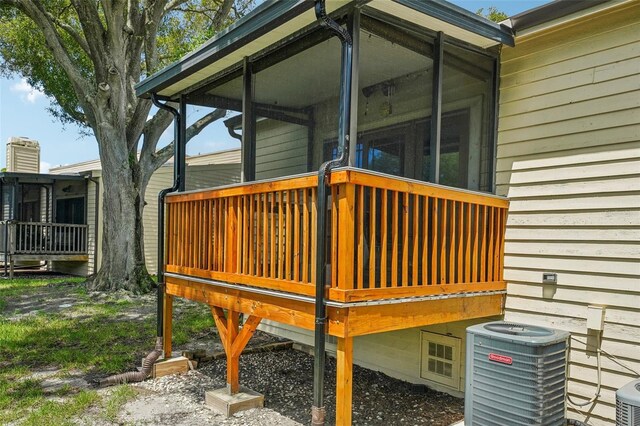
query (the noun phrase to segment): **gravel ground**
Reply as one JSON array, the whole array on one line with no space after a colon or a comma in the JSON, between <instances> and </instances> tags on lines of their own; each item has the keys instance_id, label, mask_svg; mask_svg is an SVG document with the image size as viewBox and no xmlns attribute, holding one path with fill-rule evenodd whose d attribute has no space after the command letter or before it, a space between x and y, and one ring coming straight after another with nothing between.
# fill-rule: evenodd
<instances>
[{"instance_id":1,"label":"gravel ground","mask_svg":"<svg viewBox=\"0 0 640 426\"><path fill-rule=\"evenodd\" d=\"M117 420L120 424L152 425L193 425L208 424L238 426L255 426L276 425L289 426L309 424L312 399L312 357L302 352L290 349L289 350L242 355L240 368L242 384L265 395L265 409L245 411L227 418L204 405L204 392L225 386L226 361L218 360L204 364L201 368L183 375L169 376L132 385L138 392L138 397L124 405ZM391 378L381 373L354 366L353 425L450 425L463 418L463 400ZM328 426L335 423L335 360L328 357L325 383ZM105 425L100 417L84 416L80 424Z\"/></svg>"}]
</instances>

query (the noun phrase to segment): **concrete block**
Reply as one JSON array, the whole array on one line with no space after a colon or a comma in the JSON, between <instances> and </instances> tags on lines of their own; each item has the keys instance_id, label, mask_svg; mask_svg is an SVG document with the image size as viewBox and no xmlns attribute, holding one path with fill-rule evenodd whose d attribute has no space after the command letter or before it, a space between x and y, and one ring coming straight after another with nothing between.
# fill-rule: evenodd
<instances>
[{"instance_id":1,"label":"concrete block","mask_svg":"<svg viewBox=\"0 0 640 426\"><path fill-rule=\"evenodd\" d=\"M240 386L240 392L231 396L226 388L222 388L205 392L205 404L229 417L238 412L255 408L262 408L264 405L264 396L261 394L246 388Z\"/></svg>"}]
</instances>

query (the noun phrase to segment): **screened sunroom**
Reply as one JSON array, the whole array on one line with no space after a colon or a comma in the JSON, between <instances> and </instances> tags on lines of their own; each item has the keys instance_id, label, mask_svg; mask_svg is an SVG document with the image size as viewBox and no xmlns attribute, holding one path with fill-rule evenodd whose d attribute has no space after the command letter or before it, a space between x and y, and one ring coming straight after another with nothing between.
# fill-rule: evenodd
<instances>
[{"instance_id":1,"label":"screened sunroom","mask_svg":"<svg viewBox=\"0 0 640 426\"><path fill-rule=\"evenodd\" d=\"M497 60L502 43L512 44L511 31L440 0L327 1L328 19L322 18L323 1L265 2L246 17L179 62L138 84L138 94L180 103L183 115L187 104L237 111L237 115L227 122L232 133L241 135L243 176L242 184L193 192L176 192L166 197L165 308L169 314L172 296L187 297L211 305L220 327L239 327L232 319L239 312L249 315L256 327L262 318L317 331L319 303L327 311L324 332L337 338L338 356L338 425L351 423L351 367L354 336L500 314L506 287L502 274L507 200L493 195L497 92ZM228 376L231 392L238 390L237 361L229 343ZM164 315L165 351L170 349L170 315ZM317 171L333 159L326 173Z\"/></svg>"}]
</instances>

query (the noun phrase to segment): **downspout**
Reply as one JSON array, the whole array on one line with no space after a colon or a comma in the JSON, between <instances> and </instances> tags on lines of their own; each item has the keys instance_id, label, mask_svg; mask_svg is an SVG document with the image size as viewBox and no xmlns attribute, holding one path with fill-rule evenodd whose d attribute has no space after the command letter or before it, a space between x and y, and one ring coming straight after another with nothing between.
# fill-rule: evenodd
<instances>
[{"instance_id":1,"label":"downspout","mask_svg":"<svg viewBox=\"0 0 640 426\"><path fill-rule=\"evenodd\" d=\"M174 108L160 102L154 93L151 98L154 105L160 109L170 112L174 117L174 182L172 187L161 190L158 196L158 229L157 252L157 277L158 281L157 292L157 335L158 341L161 341L163 334L163 324L164 320L163 316L164 294L164 234L165 212L165 198L167 194L180 190L183 186L183 180L181 164L184 158L184 153L182 147L181 134L180 130L181 126L181 114Z\"/></svg>"},{"instance_id":2,"label":"downspout","mask_svg":"<svg viewBox=\"0 0 640 426\"><path fill-rule=\"evenodd\" d=\"M164 288L164 225L165 207L164 203L166 195L172 192L184 191L184 168L182 164L185 159L185 151L183 141L184 134L182 124L184 102L181 98L181 111L160 102L155 94L151 94L151 98L154 105L160 109L170 112L174 117L174 182L172 187L161 190L158 196L158 234L157 275L158 279L157 294L157 335L155 348L145 358L142 363L142 368L138 371L120 374L108 377L100 381L100 387L133 382L141 382L149 376L155 362L162 356L164 351L163 342L163 322Z\"/></svg>"},{"instance_id":3,"label":"downspout","mask_svg":"<svg viewBox=\"0 0 640 426\"><path fill-rule=\"evenodd\" d=\"M348 31L326 15L325 0L315 0L315 14L321 25L332 31L341 40L341 79L339 105L338 144L338 158L326 162L321 165L318 172L317 232L316 263L315 328L314 364L314 396L312 410L312 425L321 426L325 424L326 411L324 405L324 396L323 392L324 384L325 358L325 333L327 320L326 316L325 295L325 237L327 194L327 178L332 168L346 165L348 160L348 149L351 90L351 75L353 48L352 39Z\"/></svg>"}]
</instances>

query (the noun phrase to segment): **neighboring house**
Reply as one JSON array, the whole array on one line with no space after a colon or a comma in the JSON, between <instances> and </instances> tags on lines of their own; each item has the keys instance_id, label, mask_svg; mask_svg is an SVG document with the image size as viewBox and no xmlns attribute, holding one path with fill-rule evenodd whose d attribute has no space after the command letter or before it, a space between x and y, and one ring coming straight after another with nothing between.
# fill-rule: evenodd
<instances>
[{"instance_id":1,"label":"neighboring house","mask_svg":"<svg viewBox=\"0 0 640 426\"><path fill-rule=\"evenodd\" d=\"M88 258L86 262L52 262L52 270L78 275L91 275L99 269L102 255L101 235L103 226L101 212L103 207L101 177L102 171L99 159L85 162L50 168L50 174L55 175L82 175L91 177L87 182L87 190L80 195L86 197L87 215L86 223L89 229L88 236ZM187 189L191 190L203 188L215 185L225 185L238 182L240 178L240 149L234 149L187 157ZM145 260L147 268L150 273L155 274L157 267L157 200L158 194L163 188L171 187L173 180L173 161L171 160L157 170L150 179L145 196L145 206L143 214Z\"/></svg>"},{"instance_id":2,"label":"neighboring house","mask_svg":"<svg viewBox=\"0 0 640 426\"><path fill-rule=\"evenodd\" d=\"M38 142L27 138L12 138L7 142L7 170L0 173L0 198L2 205L0 212L0 251L6 272L12 277L14 266L33 266L45 261L52 265L73 265L86 264L89 259L90 246L93 238L93 227L87 224L94 211L87 205L87 188L90 176L75 174L59 174L55 175L39 173L40 161L40 148Z\"/></svg>"},{"instance_id":3,"label":"neighboring house","mask_svg":"<svg viewBox=\"0 0 640 426\"><path fill-rule=\"evenodd\" d=\"M351 423L351 362L460 396L464 389L466 328L472 324L498 318L564 329L572 333L568 393L580 402L595 394L597 333L585 326L588 305L606 306L602 346L602 391L595 404L578 411L569 405L569 416L601 425L615 422L615 390L638 375L640 346L640 233L640 3L636 1L557 1L511 18L510 27L493 24L444 1L378 0L326 2L331 16L352 29L354 52L351 104L339 104L341 44L315 20L311 2L268 2L185 58L137 85L138 94L243 112L230 127L242 130L244 184L167 197L167 313L174 295L229 309L227 318L213 309L218 327L230 327L237 311L249 315L251 325L313 345L316 241L327 242L328 351L338 354L337 424ZM350 167L331 172L326 235L316 235L318 197L316 171L322 162L338 156L340 107L350 110ZM237 359L228 353L229 389L237 388ZM165 352L171 353L171 317L165 319ZM542 284L542 272L557 273L557 284Z\"/></svg>"}]
</instances>

